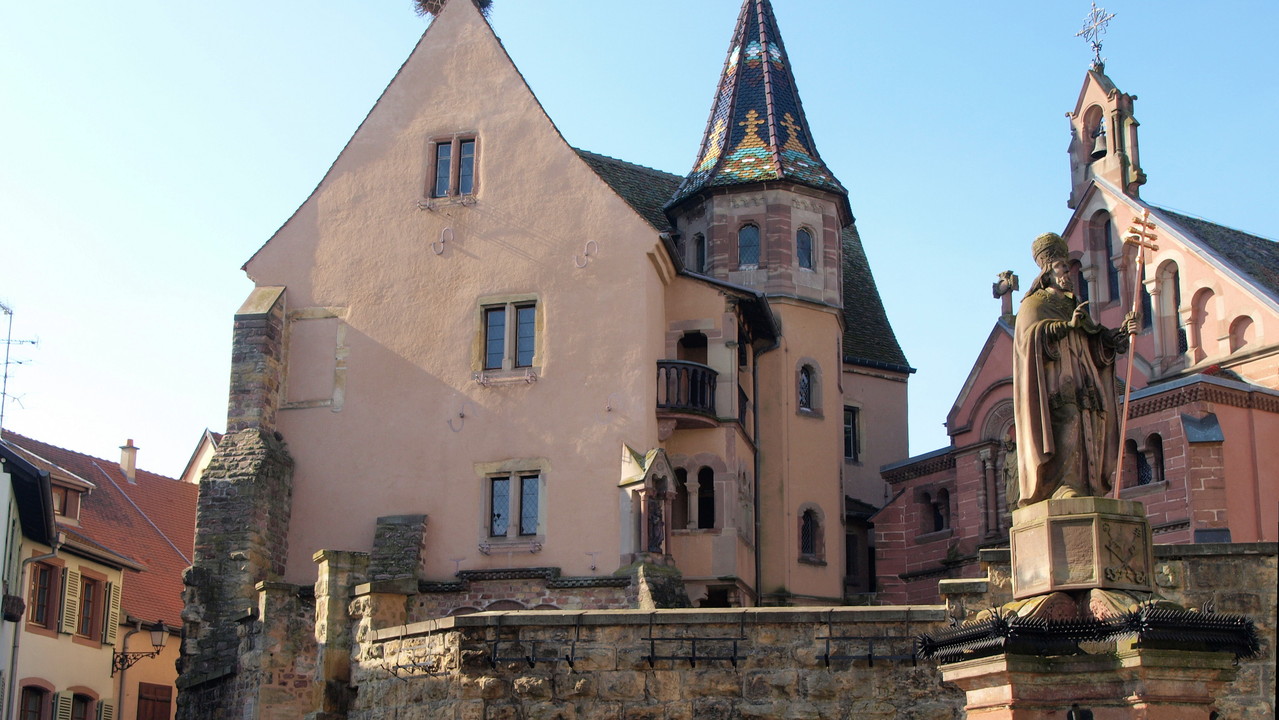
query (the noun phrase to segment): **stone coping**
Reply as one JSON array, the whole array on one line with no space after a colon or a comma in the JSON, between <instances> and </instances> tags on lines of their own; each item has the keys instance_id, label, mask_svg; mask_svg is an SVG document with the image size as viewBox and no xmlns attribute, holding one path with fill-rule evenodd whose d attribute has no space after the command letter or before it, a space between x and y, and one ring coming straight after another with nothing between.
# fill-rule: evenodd
<instances>
[{"instance_id":1,"label":"stone coping","mask_svg":"<svg viewBox=\"0 0 1279 720\"><path fill-rule=\"evenodd\" d=\"M374 630L371 634L374 642L473 628L530 626L553 627L644 625L718 625L740 623L754 625L767 624L796 624L912 622L928 623L947 621L945 605L902 605L898 606L866 606L698 609L632 610L581 610L501 611L452 616Z\"/></svg>"},{"instance_id":2,"label":"stone coping","mask_svg":"<svg viewBox=\"0 0 1279 720\"><path fill-rule=\"evenodd\" d=\"M1157 558L1196 556L1233 555L1279 555L1279 543L1273 542L1260 542L1256 543L1207 543L1185 544L1157 544L1153 546L1154 554Z\"/></svg>"},{"instance_id":3,"label":"stone coping","mask_svg":"<svg viewBox=\"0 0 1279 720\"><path fill-rule=\"evenodd\" d=\"M1207 543L1185 544L1153 544L1153 551L1156 558L1173 558L1177 557L1227 555L1279 555L1279 543L1271 542L1260 542L1256 543ZM1009 548L986 548L978 551L981 563L1000 564L1009 564L1011 560Z\"/></svg>"}]
</instances>

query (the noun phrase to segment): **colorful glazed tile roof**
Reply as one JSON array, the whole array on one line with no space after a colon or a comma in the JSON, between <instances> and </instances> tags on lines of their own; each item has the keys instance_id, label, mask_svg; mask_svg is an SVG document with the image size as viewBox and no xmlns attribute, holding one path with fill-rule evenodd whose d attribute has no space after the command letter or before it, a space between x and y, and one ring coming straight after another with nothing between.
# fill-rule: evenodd
<instances>
[{"instance_id":1,"label":"colorful glazed tile roof","mask_svg":"<svg viewBox=\"0 0 1279 720\"><path fill-rule=\"evenodd\" d=\"M769 0L745 0L738 20L697 161L671 200L672 205L705 188L776 180L787 180L846 195L846 191L825 165L816 150Z\"/></svg>"}]
</instances>

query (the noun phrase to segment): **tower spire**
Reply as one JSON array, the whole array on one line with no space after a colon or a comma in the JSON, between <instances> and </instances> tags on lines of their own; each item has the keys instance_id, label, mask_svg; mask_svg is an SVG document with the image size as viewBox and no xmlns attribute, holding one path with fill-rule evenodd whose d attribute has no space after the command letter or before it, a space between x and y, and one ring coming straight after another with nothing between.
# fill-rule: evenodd
<instances>
[{"instance_id":1,"label":"tower spire","mask_svg":"<svg viewBox=\"0 0 1279 720\"><path fill-rule=\"evenodd\" d=\"M769 0L744 0L695 164L671 200L671 206L706 188L780 180L787 180L847 196L847 192L822 161L814 145L787 56Z\"/></svg>"}]
</instances>

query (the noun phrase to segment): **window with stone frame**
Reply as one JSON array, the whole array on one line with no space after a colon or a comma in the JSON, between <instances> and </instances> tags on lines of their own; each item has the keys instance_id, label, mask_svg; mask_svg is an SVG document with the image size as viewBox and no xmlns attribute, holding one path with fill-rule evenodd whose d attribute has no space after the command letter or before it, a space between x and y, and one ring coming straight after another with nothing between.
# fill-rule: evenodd
<instances>
[{"instance_id":1,"label":"window with stone frame","mask_svg":"<svg viewBox=\"0 0 1279 720\"><path fill-rule=\"evenodd\" d=\"M484 304L482 308L483 345L482 369L486 371L514 370L533 367L537 359L537 334L538 318L537 301L533 299Z\"/></svg>"},{"instance_id":2,"label":"window with stone frame","mask_svg":"<svg viewBox=\"0 0 1279 720\"><path fill-rule=\"evenodd\" d=\"M795 379L796 405L797 413L804 415L821 417L822 413L821 398L822 389L820 369L815 362L809 359L803 359L796 371Z\"/></svg>"},{"instance_id":3,"label":"window with stone frame","mask_svg":"<svg viewBox=\"0 0 1279 720\"><path fill-rule=\"evenodd\" d=\"M431 183L429 193L431 198L443 198L474 195L476 185L477 140L473 134L464 134L435 140L433 146L433 163Z\"/></svg>"},{"instance_id":4,"label":"window with stone frame","mask_svg":"<svg viewBox=\"0 0 1279 720\"><path fill-rule=\"evenodd\" d=\"M694 236L693 249L694 254L693 261L693 270L699 273L706 273L708 270L708 261L707 242L705 237L702 233L698 233Z\"/></svg>"},{"instance_id":5,"label":"window with stone frame","mask_svg":"<svg viewBox=\"0 0 1279 720\"><path fill-rule=\"evenodd\" d=\"M800 513L799 532L799 539L800 561L810 563L824 563L824 536L822 516L819 510L815 507L808 507Z\"/></svg>"},{"instance_id":6,"label":"window with stone frame","mask_svg":"<svg viewBox=\"0 0 1279 720\"><path fill-rule=\"evenodd\" d=\"M860 409L852 406L844 406L843 447L844 459L849 462L860 462L860 456L859 417Z\"/></svg>"},{"instance_id":7,"label":"window with stone frame","mask_svg":"<svg viewBox=\"0 0 1279 720\"><path fill-rule=\"evenodd\" d=\"M810 270L814 269L814 257L813 236L812 231L802 226L796 233L796 255L798 264L801 269L806 269Z\"/></svg>"},{"instance_id":8,"label":"window with stone frame","mask_svg":"<svg viewBox=\"0 0 1279 720\"><path fill-rule=\"evenodd\" d=\"M542 478L539 472L512 472L489 476L488 481L488 504L489 514L488 533L490 538L512 538L536 536L542 534Z\"/></svg>"},{"instance_id":9,"label":"window with stone frame","mask_svg":"<svg viewBox=\"0 0 1279 720\"><path fill-rule=\"evenodd\" d=\"M743 269L753 269L758 267L760 259L760 227L754 224L748 224L741 227L738 232L738 255L739 267Z\"/></svg>"}]
</instances>

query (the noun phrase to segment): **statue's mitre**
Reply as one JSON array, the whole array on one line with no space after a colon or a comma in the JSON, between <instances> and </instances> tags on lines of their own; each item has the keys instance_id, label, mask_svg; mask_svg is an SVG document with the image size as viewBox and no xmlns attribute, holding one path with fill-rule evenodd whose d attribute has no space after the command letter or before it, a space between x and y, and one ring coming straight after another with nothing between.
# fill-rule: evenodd
<instances>
[{"instance_id":1,"label":"statue's mitre","mask_svg":"<svg viewBox=\"0 0 1279 720\"><path fill-rule=\"evenodd\" d=\"M1069 256L1069 249L1065 240L1059 234L1048 232L1037 237L1032 245L1032 252L1037 265L1042 268L1046 268L1059 260L1067 260Z\"/></svg>"}]
</instances>

